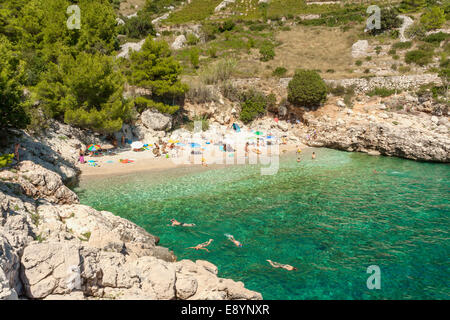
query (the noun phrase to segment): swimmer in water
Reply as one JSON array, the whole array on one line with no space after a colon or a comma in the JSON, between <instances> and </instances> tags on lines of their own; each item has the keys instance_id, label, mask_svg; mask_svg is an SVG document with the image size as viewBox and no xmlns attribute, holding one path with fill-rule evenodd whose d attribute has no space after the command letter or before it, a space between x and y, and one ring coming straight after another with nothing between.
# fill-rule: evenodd
<instances>
[{"instance_id":1,"label":"swimmer in water","mask_svg":"<svg viewBox=\"0 0 450 320\"><path fill-rule=\"evenodd\" d=\"M243 246L240 242L233 238L235 237L233 235L225 234L226 237L231 241L238 247L242 247Z\"/></svg>"},{"instance_id":2,"label":"swimmer in water","mask_svg":"<svg viewBox=\"0 0 450 320\"><path fill-rule=\"evenodd\" d=\"M312 159L315 159L316 157L316 155L314 151L312 154Z\"/></svg>"},{"instance_id":3,"label":"swimmer in water","mask_svg":"<svg viewBox=\"0 0 450 320\"><path fill-rule=\"evenodd\" d=\"M197 245L198 246L192 247L187 247L190 248L197 250L206 250L208 252L210 251L206 248L209 244L210 245L213 240L214 239L209 239L208 241Z\"/></svg>"},{"instance_id":4,"label":"swimmer in water","mask_svg":"<svg viewBox=\"0 0 450 320\"><path fill-rule=\"evenodd\" d=\"M282 264L275 262L274 262L270 260L265 260L269 262L272 267L277 268L282 268L289 271L295 271L298 269L290 265L286 264Z\"/></svg>"},{"instance_id":5,"label":"swimmer in water","mask_svg":"<svg viewBox=\"0 0 450 320\"><path fill-rule=\"evenodd\" d=\"M172 219L169 221L173 224L170 226L175 226L192 227L196 225L192 223L182 223L176 220L177 219Z\"/></svg>"},{"instance_id":6,"label":"swimmer in water","mask_svg":"<svg viewBox=\"0 0 450 320\"><path fill-rule=\"evenodd\" d=\"M299 156L297 159L298 164L301 160L301 158Z\"/></svg>"}]
</instances>

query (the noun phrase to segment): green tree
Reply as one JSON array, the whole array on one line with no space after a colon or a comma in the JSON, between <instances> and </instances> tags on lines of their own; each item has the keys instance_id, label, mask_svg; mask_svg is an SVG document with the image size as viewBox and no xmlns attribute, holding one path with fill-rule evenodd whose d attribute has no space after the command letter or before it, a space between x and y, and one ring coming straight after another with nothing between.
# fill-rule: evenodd
<instances>
[{"instance_id":1,"label":"green tree","mask_svg":"<svg viewBox=\"0 0 450 320\"><path fill-rule=\"evenodd\" d=\"M181 71L181 65L171 56L171 52L168 45L165 41L160 40L154 41L150 35L146 40L139 52L132 52L130 56L131 70L129 77L129 81L131 84L150 89L152 93L152 98L157 99L158 101L170 104L174 104L177 99L184 95L188 88L186 84L182 84L179 78Z\"/></svg>"},{"instance_id":2,"label":"green tree","mask_svg":"<svg viewBox=\"0 0 450 320\"><path fill-rule=\"evenodd\" d=\"M22 101L22 87L20 83L21 76L23 78L24 66L23 62L19 61L12 50L12 45L4 36L0 36L0 131L9 128L24 128L29 122L29 118L24 108Z\"/></svg>"},{"instance_id":3,"label":"green tree","mask_svg":"<svg viewBox=\"0 0 450 320\"><path fill-rule=\"evenodd\" d=\"M269 41L264 41L259 50L260 54L261 55L260 60L266 62L273 59L275 57L275 53L273 44Z\"/></svg>"},{"instance_id":4,"label":"green tree","mask_svg":"<svg viewBox=\"0 0 450 320\"><path fill-rule=\"evenodd\" d=\"M370 30L369 33L373 35L376 35L392 29L398 28L401 26L402 22L397 16L397 12L392 8L382 8L380 14L380 29L376 29L376 28Z\"/></svg>"},{"instance_id":5,"label":"green tree","mask_svg":"<svg viewBox=\"0 0 450 320\"><path fill-rule=\"evenodd\" d=\"M122 97L124 80L120 73L116 72L112 58L96 54L80 53L75 59L70 55L60 56L57 64L52 63L35 90L47 115L64 121L69 124L91 129L103 133L110 133L120 129L124 120L129 120L131 113L131 106Z\"/></svg>"},{"instance_id":6,"label":"green tree","mask_svg":"<svg viewBox=\"0 0 450 320\"><path fill-rule=\"evenodd\" d=\"M433 7L430 9L426 10L426 12L420 17L420 21L421 23L425 28L427 30L437 29L441 27L445 22L446 21L445 14L444 10L438 7Z\"/></svg>"},{"instance_id":7,"label":"green tree","mask_svg":"<svg viewBox=\"0 0 450 320\"><path fill-rule=\"evenodd\" d=\"M124 25L119 28L121 34L125 34L130 38L139 39L146 36L151 35L157 35L151 22L152 21L150 13L144 11L140 11L137 16L132 17L126 20Z\"/></svg>"},{"instance_id":8,"label":"green tree","mask_svg":"<svg viewBox=\"0 0 450 320\"><path fill-rule=\"evenodd\" d=\"M304 107L316 107L322 103L326 100L327 91L327 87L325 83L317 72L312 70L305 70L301 69L296 71L294 76L288 85L288 101L297 106Z\"/></svg>"},{"instance_id":9,"label":"green tree","mask_svg":"<svg viewBox=\"0 0 450 320\"><path fill-rule=\"evenodd\" d=\"M241 105L242 108L240 114L240 120L244 122L244 123L248 123L252 121L256 118L264 114L265 114L268 104L268 98L262 93L255 90L250 90L245 92L240 95ZM271 99L270 99L272 104L272 97Z\"/></svg>"}]
</instances>

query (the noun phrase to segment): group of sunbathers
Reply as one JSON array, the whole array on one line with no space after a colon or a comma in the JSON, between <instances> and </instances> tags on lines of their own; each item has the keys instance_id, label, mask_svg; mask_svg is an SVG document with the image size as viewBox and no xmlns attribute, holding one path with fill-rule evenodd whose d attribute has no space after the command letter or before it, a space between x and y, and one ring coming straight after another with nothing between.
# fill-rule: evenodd
<instances>
[{"instance_id":1,"label":"group of sunbathers","mask_svg":"<svg viewBox=\"0 0 450 320\"><path fill-rule=\"evenodd\" d=\"M269 260L265 260L268 261L271 266L275 268L282 268L289 271L294 271L298 269L288 264L282 264ZM207 241L192 247L189 247L186 249L204 250L208 252L210 251L206 248L206 247L210 245L213 241L213 239L210 239ZM192 227L196 225L193 223L184 223L180 222L175 219L171 219L170 222L172 223L171 226L175 226ZM227 234L225 234L226 237L238 247L242 247L243 245L239 241L235 239L233 235Z\"/></svg>"}]
</instances>

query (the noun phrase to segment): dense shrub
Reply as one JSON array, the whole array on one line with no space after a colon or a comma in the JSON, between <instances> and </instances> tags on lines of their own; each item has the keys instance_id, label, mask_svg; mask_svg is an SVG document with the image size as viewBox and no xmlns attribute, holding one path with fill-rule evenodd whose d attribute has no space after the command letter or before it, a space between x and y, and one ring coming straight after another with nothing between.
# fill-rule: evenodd
<instances>
[{"instance_id":1,"label":"dense shrub","mask_svg":"<svg viewBox=\"0 0 450 320\"><path fill-rule=\"evenodd\" d=\"M210 41L216 39L216 34L219 33L218 27L216 24L209 22L202 24L202 31L204 35L206 41Z\"/></svg>"},{"instance_id":2,"label":"dense shrub","mask_svg":"<svg viewBox=\"0 0 450 320\"><path fill-rule=\"evenodd\" d=\"M194 34L192 33L188 33L186 37L186 41L188 45L195 45L199 42L199 38Z\"/></svg>"},{"instance_id":3,"label":"dense shrub","mask_svg":"<svg viewBox=\"0 0 450 320\"><path fill-rule=\"evenodd\" d=\"M409 27L405 32L405 34L408 38L413 39L423 39L421 38L425 37L426 31L423 25L419 23L415 23Z\"/></svg>"},{"instance_id":4,"label":"dense shrub","mask_svg":"<svg viewBox=\"0 0 450 320\"><path fill-rule=\"evenodd\" d=\"M427 0L403 0L400 5L398 9L402 12L414 12L419 10L423 8L427 5Z\"/></svg>"},{"instance_id":5,"label":"dense shrub","mask_svg":"<svg viewBox=\"0 0 450 320\"><path fill-rule=\"evenodd\" d=\"M410 51L405 54L405 62L409 64L413 63L418 65L423 66L430 63L432 60L433 53L429 51L423 50L417 49L419 50L414 50Z\"/></svg>"},{"instance_id":6,"label":"dense shrub","mask_svg":"<svg viewBox=\"0 0 450 320\"><path fill-rule=\"evenodd\" d=\"M138 16L135 16L125 20L125 24L119 27L119 33L127 35L130 38L140 39L149 35L155 35L156 33L153 26L151 22L151 14L143 12L139 12Z\"/></svg>"},{"instance_id":7,"label":"dense shrub","mask_svg":"<svg viewBox=\"0 0 450 320\"><path fill-rule=\"evenodd\" d=\"M200 63L199 56L199 50L196 48L195 48L191 50L189 54L190 61L192 66L196 69L199 67L199 61Z\"/></svg>"},{"instance_id":8,"label":"dense shrub","mask_svg":"<svg viewBox=\"0 0 450 320\"><path fill-rule=\"evenodd\" d=\"M377 87L372 90L368 92L367 91L367 95L372 97L373 96L387 97L395 93L397 91L394 89L390 89L382 87Z\"/></svg>"},{"instance_id":9,"label":"dense shrub","mask_svg":"<svg viewBox=\"0 0 450 320\"><path fill-rule=\"evenodd\" d=\"M444 24L446 19L444 10L438 7L433 7L431 8L426 10L426 12L420 17L420 21L426 30L438 29L439 28Z\"/></svg>"},{"instance_id":10,"label":"dense shrub","mask_svg":"<svg viewBox=\"0 0 450 320\"><path fill-rule=\"evenodd\" d=\"M267 24L253 24L255 25L250 25L249 28L251 31L255 31L259 32L264 30L268 28L269 28L271 27Z\"/></svg>"},{"instance_id":11,"label":"dense shrub","mask_svg":"<svg viewBox=\"0 0 450 320\"><path fill-rule=\"evenodd\" d=\"M265 114L268 104L268 100L266 96L262 93L255 90L248 90L250 91L243 92L240 97L241 103L241 107L242 107L240 115L240 120L244 122L244 123L248 123L252 121L261 115Z\"/></svg>"},{"instance_id":12,"label":"dense shrub","mask_svg":"<svg viewBox=\"0 0 450 320\"><path fill-rule=\"evenodd\" d=\"M218 30L221 32L230 31L234 29L235 25L236 25L234 21L230 20L226 20L218 25Z\"/></svg>"},{"instance_id":13,"label":"dense shrub","mask_svg":"<svg viewBox=\"0 0 450 320\"><path fill-rule=\"evenodd\" d=\"M369 30L369 34L376 35L384 32L390 30L400 27L402 23L401 19L397 18L397 13L394 9L390 8L382 8L380 14L380 29L376 29L376 28Z\"/></svg>"},{"instance_id":14,"label":"dense shrub","mask_svg":"<svg viewBox=\"0 0 450 320\"><path fill-rule=\"evenodd\" d=\"M261 54L260 60L266 62L273 59L275 56L274 45L269 41L264 41L261 45L259 49L260 56Z\"/></svg>"},{"instance_id":15,"label":"dense shrub","mask_svg":"<svg viewBox=\"0 0 450 320\"><path fill-rule=\"evenodd\" d=\"M325 83L317 72L310 70L297 70L293 78L288 85L288 101L297 106L302 107L315 107L323 103L326 99L327 92L327 88Z\"/></svg>"},{"instance_id":16,"label":"dense shrub","mask_svg":"<svg viewBox=\"0 0 450 320\"><path fill-rule=\"evenodd\" d=\"M424 38L423 41L430 43L439 43L446 40L450 37L449 34L441 32L437 33L431 34Z\"/></svg>"},{"instance_id":17,"label":"dense shrub","mask_svg":"<svg viewBox=\"0 0 450 320\"><path fill-rule=\"evenodd\" d=\"M400 50L404 49L408 49L412 47L412 42L410 41L407 41L403 42L397 42L392 45L392 48L395 49L400 49Z\"/></svg>"},{"instance_id":18,"label":"dense shrub","mask_svg":"<svg viewBox=\"0 0 450 320\"><path fill-rule=\"evenodd\" d=\"M208 55L212 58L217 58L217 48L213 46L212 45L209 49L208 47Z\"/></svg>"},{"instance_id":19,"label":"dense shrub","mask_svg":"<svg viewBox=\"0 0 450 320\"><path fill-rule=\"evenodd\" d=\"M278 77L282 77L287 73L287 69L283 67L277 67L277 69L276 67L272 73L273 76Z\"/></svg>"}]
</instances>

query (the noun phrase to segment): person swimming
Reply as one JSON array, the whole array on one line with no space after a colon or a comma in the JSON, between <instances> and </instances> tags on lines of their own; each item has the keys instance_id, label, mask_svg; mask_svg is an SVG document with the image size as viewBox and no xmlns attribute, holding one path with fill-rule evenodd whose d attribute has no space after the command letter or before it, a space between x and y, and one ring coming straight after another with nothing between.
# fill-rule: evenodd
<instances>
[{"instance_id":1,"label":"person swimming","mask_svg":"<svg viewBox=\"0 0 450 320\"><path fill-rule=\"evenodd\" d=\"M265 260L269 262L272 267L277 268L282 268L289 271L294 271L298 270L298 269L290 265L286 264L281 264L277 262L274 262L270 260Z\"/></svg>"},{"instance_id":2,"label":"person swimming","mask_svg":"<svg viewBox=\"0 0 450 320\"><path fill-rule=\"evenodd\" d=\"M238 247L242 247L243 246L242 243L241 243L235 239L234 240L234 236L229 234L225 234L226 237L231 241Z\"/></svg>"},{"instance_id":3,"label":"person swimming","mask_svg":"<svg viewBox=\"0 0 450 320\"><path fill-rule=\"evenodd\" d=\"M301 158L299 156L297 159L298 164L301 160Z\"/></svg>"},{"instance_id":4,"label":"person swimming","mask_svg":"<svg viewBox=\"0 0 450 320\"><path fill-rule=\"evenodd\" d=\"M198 246L190 247L187 248L191 248L197 250L206 250L208 253L209 251L206 247L212 243L213 239L209 239L208 241L197 245Z\"/></svg>"},{"instance_id":5,"label":"person swimming","mask_svg":"<svg viewBox=\"0 0 450 320\"><path fill-rule=\"evenodd\" d=\"M312 159L315 159L316 157L316 156L315 152L312 152Z\"/></svg>"},{"instance_id":6,"label":"person swimming","mask_svg":"<svg viewBox=\"0 0 450 320\"><path fill-rule=\"evenodd\" d=\"M196 225L193 223L182 223L176 220L176 219L172 219L169 221L173 223L172 224L171 226L175 226L192 227Z\"/></svg>"}]
</instances>

